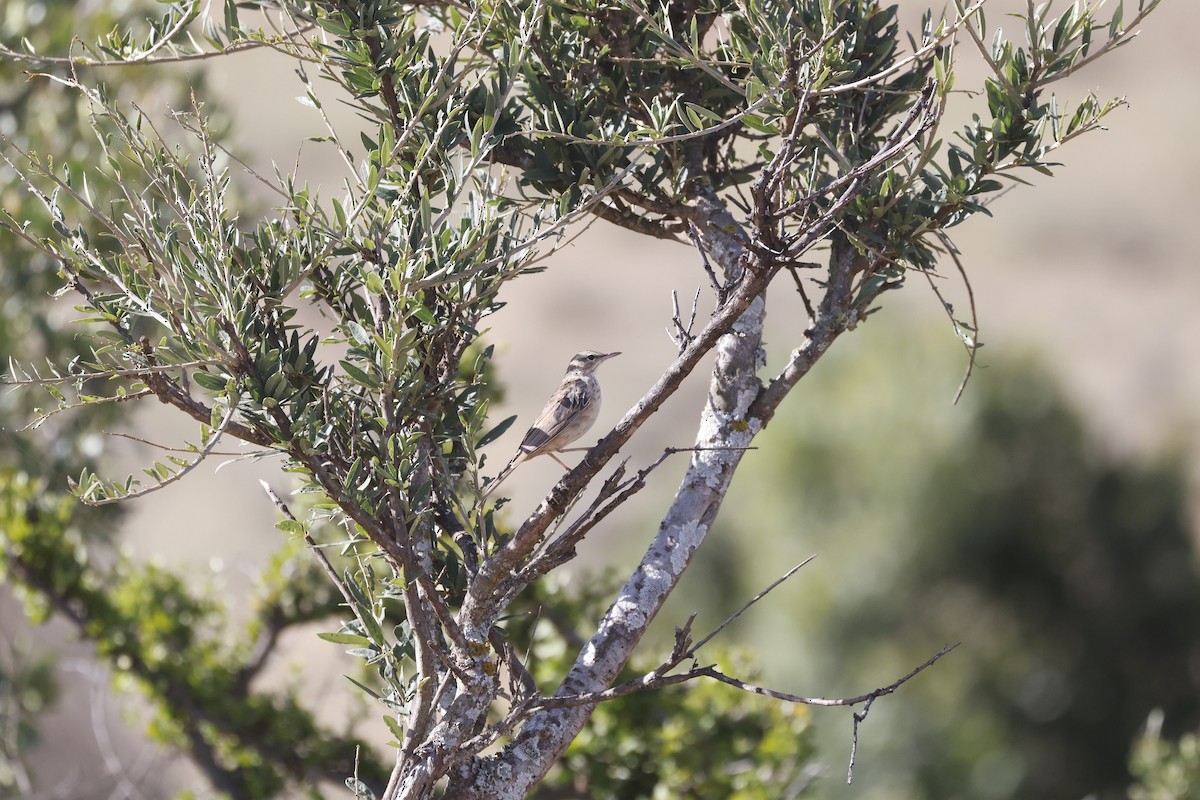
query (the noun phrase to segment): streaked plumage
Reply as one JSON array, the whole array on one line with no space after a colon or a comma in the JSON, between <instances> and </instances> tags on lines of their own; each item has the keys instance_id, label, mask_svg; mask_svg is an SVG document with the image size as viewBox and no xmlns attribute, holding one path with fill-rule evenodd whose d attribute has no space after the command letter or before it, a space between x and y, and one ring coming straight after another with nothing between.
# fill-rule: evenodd
<instances>
[{"instance_id":1,"label":"streaked plumage","mask_svg":"<svg viewBox=\"0 0 1200 800\"><path fill-rule=\"evenodd\" d=\"M598 418L601 402L601 390L594 373L600 363L621 353L602 353L594 351L583 351L572 358L562 382L523 439L516 454L482 494L485 499L518 466L526 460L544 454L549 455L565 469L571 468L555 455L587 432Z\"/></svg>"}]
</instances>

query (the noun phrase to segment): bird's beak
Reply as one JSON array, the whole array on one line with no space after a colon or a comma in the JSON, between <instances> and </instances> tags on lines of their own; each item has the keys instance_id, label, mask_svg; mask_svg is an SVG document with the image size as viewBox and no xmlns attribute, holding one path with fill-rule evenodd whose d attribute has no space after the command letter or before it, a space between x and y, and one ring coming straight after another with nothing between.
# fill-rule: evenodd
<instances>
[{"instance_id":1,"label":"bird's beak","mask_svg":"<svg viewBox=\"0 0 1200 800\"><path fill-rule=\"evenodd\" d=\"M608 353L600 355L602 360L606 360L613 357L618 356L622 354L619 350L615 352Z\"/></svg>"}]
</instances>

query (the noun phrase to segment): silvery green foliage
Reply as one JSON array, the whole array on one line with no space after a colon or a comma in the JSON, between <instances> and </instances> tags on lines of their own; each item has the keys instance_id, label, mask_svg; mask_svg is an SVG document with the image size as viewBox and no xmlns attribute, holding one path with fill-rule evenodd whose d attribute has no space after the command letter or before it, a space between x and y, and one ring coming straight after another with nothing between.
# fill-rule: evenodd
<instances>
[{"instance_id":1,"label":"silvery green foliage","mask_svg":"<svg viewBox=\"0 0 1200 800\"><path fill-rule=\"evenodd\" d=\"M576 4L501 1L470 6L387 2L226 3L224 19L201 19L202 4L175 4L143 34L119 33L70 57L76 67L184 60L260 46L294 60L307 106L325 116L314 81L327 81L367 122L368 134L347 142L332 126L325 144L349 167L344 188L312 190L286 171L263 179L276 192L277 210L253 221L229 201L231 159L197 101L170 128L108 96L93 71L56 77L89 106L113 191L94 193L95 180L7 142L3 155L55 221L46 235L6 211L2 222L14 236L62 264L63 287L86 312L96 346L76 363L19 368L17 377L50 386L61 409L100 399L79 391L85 377L110 377L114 394L155 398L194 418L200 427L189 458L170 457L121 482L84 472L75 485L84 502L105 503L139 495L181 478L222 439L240 439L267 453L281 453L316 499L313 519L287 519L280 527L304 537L320 519L341 523L352 570L326 564L351 613L329 640L349 646L380 674L378 701L396 739L396 768L383 797L430 797L443 785L455 797L522 797L538 783L585 723L598 693L609 688L707 532L741 456L792 388L838 337L867 318L885 291L957 254L946 232L1030 170L1048 174L1057 147L1091 129L1118 104L1090 97L1068 107L1050 93L1052 84L1131 38L1120 9L1104 20L1095 5L1039 6L1014 31L988 27L983 0L901 34L896 8L859 0L662 3L592 0ZM649 236L693 242L703 253L716 308L645 397L513 532L499 531L481 497L480 450L509 424L488 422L488 351L478 340L485 317L499 307L504 286L532 269L576 223L595 215ZM583 515L558 526L581 491L708 352L718 358L689 471L644 557L572 666L553 686L522 681L524 643L504 641L505 616L531 583L574 557L574 545L645 481L618 468ZM765 290L780 275L799 291L810 316L782 373L760 376ZM974 121L947 139L939 128L963 49L986 60L990 73L974 91ZM297 312L315 305L331 322L328 331L307 326ZM977 346L972 323L950 317L971 353ZM1142 2L1132 26L1157 3Z\"/></svg>"}]
</instances>

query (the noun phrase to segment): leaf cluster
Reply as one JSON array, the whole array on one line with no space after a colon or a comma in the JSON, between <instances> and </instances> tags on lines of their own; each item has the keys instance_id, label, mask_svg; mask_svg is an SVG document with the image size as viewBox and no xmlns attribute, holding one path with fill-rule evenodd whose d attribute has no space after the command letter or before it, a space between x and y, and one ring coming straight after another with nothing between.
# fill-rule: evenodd
<instances>
[{"instance_id":1,"label":"leaf cluster","mask_svg":"<svg viewBox=\"0 0 1200 800\"><path fill-rule=\"evenodd\" d=\"M239 633L226 616L227 610L213 598L188 587L181 576L155 564L138 564L126 557L112 557L108 568L96 564L96 551L83 537L81 526L85 519L95 523L95 513L79 506L69 495L45 492L45 486L8 471L0 482L0 529L5 556L0 569L25 598L36 619L53 612L67 617L117 670L120 680L150 699L156 711L148 731L159 741L188 749L218 788L241 796L274 797L291 783L313 780L338 780L352 771L352 747L363 743L323 730L291 689L272 692L251 689L250 684L265 663L264 644L275 641L284 629L336 614L336 596L298 551L278 560L266 573L253 604L252 622ZM365 751L358 768L361 775L379 777L380 767Z\"/></svg>"},{"instance_id":2,"label":"leaf cluster","mask_svg":"<svg viewBox=\"0 0 1200 800\"><path fill-rule=\"evenodd\" d=\"M1142 737L1136 742L1131 761L1132 771L1136 780L1129 792L1130 800L1169 800L1186 797L1200 782L1200 736L1194 733L1185 734L1176 741L1171 741L1163 736L1162 728L1163 716L1160 710L1151 714Z\"/></svg>"},{"instance_id":3,"label":"leaf cluster","mask_svg":"<svg viewBox=\"0 0 1200 800\"><path fill-rule=\"evenodd\" d=\"M298 478L312 514L280 525L314 548L313 524L338 526L339 567L318 556L348 615L329 641L349 646L381 680L368 690L386 706L406 794L423 797L443 779L463 780L536 709L516 648L501 646L508 607L542 575L573 557L578 540L642 486L653 465L627 478L620 467L578 521L562 526L583 486L785 270L791 273L811 320L795 362L758 392L730 441L765 425L786 393L835 339L870 314L878 297L914 270L931 273L939 253L956 254L943 230L985 209L983 200L1021 169L1045 170L1049 150L1094 127L1113 106L1090 99L1065 117L1045 95L1047 85L1128 39L1119 14L1103 26L1094 7L1077 4L1055 19L1047 9L1030 12L1025 47L997 34L986 49L982 0L943 20L927 15L905 51L895 9L867 0L640 3L610 0L408 4L329 2L225 4L224 21L207 20L208 51L186 30L200 4L173 4L147 34L118 32L50 76L86 108L100 157L86 170L7 140L3 157L46 223L5 205L0 228L57 268L96 339L71 366L15 367L13 376L47 387L57 409L152 397L192 418L200 428L189 458L169 457L120 482L82 469L74 491L92 505L139 496L179 480L225 439L241 440L258 456L278 455ZM596 217L663 239L692 236L703 252L718 308L627 421L513 533L500 530L480 493L483 450L511 421L488 423L490 350L481 339L508 282L528 272L580 222ZM306 105L329 127L322 143L347 166L341 193L312 191L297 174L253 175L274 194L278 207L262 219L248 217L233 192L233 156L198 98L167 122L122 101L80 67L200 58L247 47L271 47L294 62ZM85 597L162 651L112 650L147 682L174 664L168 654L190 652L215 694L189 706L185 694L163 711L185 739L188 713L238 688L215 672L232 654L195 635L218 613L167 574L150 570L139 581ZM954 53L964 36L977 43L994 74L983 86L987 109L948 147L936 135L954 80ZM279 785L268 756L229 734L230 740L189 739L198 752L221 753L261 789ZM310 733L285 697L210 715L234 730L266 724L273 714ZM328 120L317 79L355 108L366 126L358 137L343 136ZM246 25L249 10L269 13L271 32ZM48 574L52 597L69 597L70 584ZM803 260L822 244L831 248L826 266ZM187 682L189 673L176 673L161 690ZM273 731L260 736L268 750L281 742ZM679 747L680 773L696 769ZM51 570L50 556L23 562Z\"/></svg>"}]
</instances>

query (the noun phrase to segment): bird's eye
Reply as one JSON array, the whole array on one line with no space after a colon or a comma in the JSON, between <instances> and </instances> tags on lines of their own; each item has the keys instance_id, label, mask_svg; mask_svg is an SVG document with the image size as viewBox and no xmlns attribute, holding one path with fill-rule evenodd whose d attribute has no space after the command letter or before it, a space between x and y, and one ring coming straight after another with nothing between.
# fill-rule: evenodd
<instances>
[{"instance_id":1,"label":"bird's eye","mask_svg":"<svg viewBox=\"0 0 1200 800\"><path fill-rule=\"evenodd\" d=\"M586 357L588 361L593 361L597 358L595 354L590 354Z\"/></svg>"}]
</instances>

